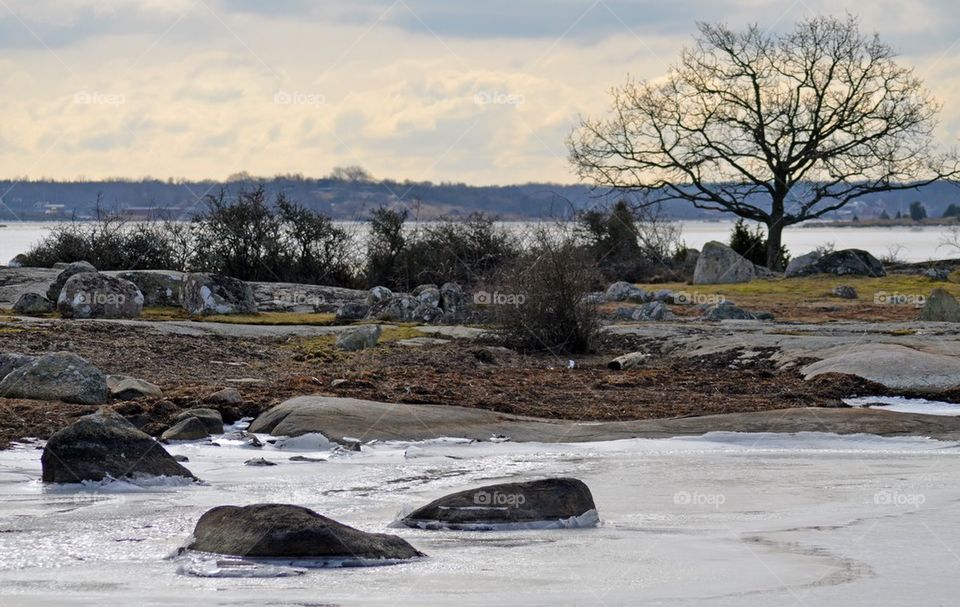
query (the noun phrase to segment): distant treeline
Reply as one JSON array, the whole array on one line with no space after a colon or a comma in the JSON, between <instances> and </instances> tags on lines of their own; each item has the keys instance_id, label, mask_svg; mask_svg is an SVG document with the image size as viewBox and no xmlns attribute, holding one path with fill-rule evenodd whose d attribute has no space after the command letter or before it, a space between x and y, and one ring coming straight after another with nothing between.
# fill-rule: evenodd
<instances>
[{"instance_id":1,"label":"distant treeline","mask_svg":"<svg viewBox=\"0 0 960 607\"><path fill-rule=\"evenodd\" d=\"M327 177L317 178L289 175L262 178L240 173L224 181L204 181L143 179L139 180L117 179L96 181L0 180L0 221L90 219L95 217L98 207L139 219L188 219L204 211L204 197L224 189L233 194L262 185L270 199L280 194L297 201L308 209L337 220L368 220L374 210L383 207L402 207L418 219L431 219L439 217L465 217L478 212L504 219L558 218L571 217L575 212L611 202L612 196L585 186L542 183L501 186L473 186L461 183L433 183L374 179L359 168L337 169ZM922 201L930 216L940 216L950 204L960 204L960 191L954 183L941 183L918 190L884 193L854 204L832 218L841 219L856 215L862 218L876 216L885 211L892 217L899 211L906 214L911 202ZM665 204L661 210L665 216L679 219L718 218L718 213L699 210L684 202Z\"/></svg>"}]
</instances>

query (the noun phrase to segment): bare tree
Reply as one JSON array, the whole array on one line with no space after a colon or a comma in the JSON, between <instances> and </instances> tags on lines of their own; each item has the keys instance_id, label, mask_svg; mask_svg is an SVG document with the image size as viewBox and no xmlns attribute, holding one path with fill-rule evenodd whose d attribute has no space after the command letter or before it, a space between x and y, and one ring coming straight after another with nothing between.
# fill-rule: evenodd
<instances>
[{"instance_id":1,"label":"bare tree","mask_svg":"<svg viewBox=\"0 0 960 607\"><path fill-rule=\"evenodd\" d=\"M897 64L894 51L875 36L863 35L854 16L843 20L824 16L800 22L789 34L773 35L755 25L738 33L722 25L700 24L695 46L686 49L662 81L629 83L613 90L612 116L599 120L584 119L568 140L572 162L581 178L600 187L640 192L649 204L675 200L687 201L700 208L727 212L765 224L768 230L767 266L774 267L785 226L821 216L866 195L921 186L958 175L958 157L955 151L938 151L932 139L939 108L912 69Z\"/></svg>"}]
</instances>

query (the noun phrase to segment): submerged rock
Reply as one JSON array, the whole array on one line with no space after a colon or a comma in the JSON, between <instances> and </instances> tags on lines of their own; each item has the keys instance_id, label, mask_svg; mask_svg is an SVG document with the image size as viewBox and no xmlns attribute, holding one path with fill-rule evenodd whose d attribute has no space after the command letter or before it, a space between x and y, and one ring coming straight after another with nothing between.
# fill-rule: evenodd
<instances>
[{"instance_id":1,"label":"submerged rock","mask_svg":"<svg viewBox=\"0 0 960 607\"><path fill-rule=\"evenodd\" d=\"M189 549L212 553L249 557L318 558L388 560L403 560L425 556L400 537L386 534L367 533L340 523L301 506L282 504L256 504L242 507L232 506L220 506L207 511L197 522Z\"/></svg>"},{"instance_id":2,"label":"submerged rock","mask_svg":"<svg viewBox=\"0 0 960 607\"><path fill-rule=\"evenodd\" d=\"M397 523L409 527L429 529L491 529L505 525L528 526L534 528L551 526L556 527L591 526L597 522L596 509L590 490L582 481L571 478L556 478L526 482L497 484L459 492L438 499L414 511L400 519Z\"/></svg>"},{"instance_id":3,"label":"submerged rock","mask_svg":"<svg viewBox=\"0 0 960 607\"><path fill-rule=\"evenodd\" d=\"M105 375L96 367L81 357L68 352L56 352L32 359L9 372L0 383L0 396L11 398L23 398L41 400L59 400L72 403L93 405L106 403L110 395Z\"/></svg>"},{"instance_id":4,"label":"submerged rock","mask_svg":"<svg viewBox=\"0 0 960 607\"><path fill-rule=\"evenodd\" d=\"M125 478L136 479L161 476L178 477L196 480L193 474L179 463L154 439L138 429L120 415L112 412L100 412L80 418L69 426L53 434L44 448L41 458L43 482L74 483L85 481L98 481L108 478L121 479Z\"/></svg>"}]
</instances>

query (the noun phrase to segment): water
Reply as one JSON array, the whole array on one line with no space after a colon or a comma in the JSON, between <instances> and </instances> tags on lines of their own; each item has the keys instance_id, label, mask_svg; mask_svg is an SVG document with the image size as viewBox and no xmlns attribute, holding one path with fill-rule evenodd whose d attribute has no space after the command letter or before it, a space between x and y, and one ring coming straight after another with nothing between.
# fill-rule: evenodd
<instances>
[{"instance_id":1,"label":"water","mask_svg":"<svg viewBox=\"0 0 960 607\"><path fill-rule=\"evenodd\" d=\"M960 540L960 445L919 438L885 438L808 433L793 435L714 433L703 437L568 445L434 442L417 444L385 443L321 463L290 463L288 451L196 444L175 445L169 450L190 457L189 468L207 482L204 486L139 488L122 482L108 487L46 487L39 483L39 451L32 446L0 452L0 605L263 605L649 605L692 606L954 604L957 590L955 548ZM355 569L305 569L299 576L289 567L259 572L267 577L202 577L186 574L191 562L170 556L187 541L197 517L215 505L265 502L295 502L365 530L399 533L430 558L396 566ZM591 486L602 523L592 529L478 532L437 532L386 528L399 511L454 491L500 480L525 480L552 475L576 476ZM260 455L279 464L270 468L245 467L241 462ZM311 457L328 457L327 452L297 452Z\"/></svg>"},{"instance_id":2,"label":"water","mask_svg":"<svg viewBox=\"0 0 960 607\"><path fill-rule=\"evenodd\" d=\"M833 243L836 248L858 248L866 250L878 257L888 256L892 248L902 247L897 250L899 259L916 262L960 256L960 252L941 245L943 241L949 234L949 228L942 226L866 228L810 228L798 227L788 228L784 234L784 242L793 255L800 255L828 243ZM12 222L0 229L0 263L5 263L16 255L27 250L47 233L53 224L32 222ZM733 222L682 221L682 238L688 246L699 249L707 242L713 240L728 242ZM366 224L350 223L350 229L362 236ZM512 227L523 224L511 223Z\"/></svg>"}]
</instances>

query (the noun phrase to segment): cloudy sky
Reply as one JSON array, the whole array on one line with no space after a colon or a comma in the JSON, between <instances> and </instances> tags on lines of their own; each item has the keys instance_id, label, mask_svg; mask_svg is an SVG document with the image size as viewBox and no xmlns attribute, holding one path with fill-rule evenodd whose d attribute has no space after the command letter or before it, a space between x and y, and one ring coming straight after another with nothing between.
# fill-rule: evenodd
<instances>
[{"instance_id":1,"label":"cloudy sky","mask_svg":"<svg viewBox=\"0 0 960 607\"><path fill-rule=\"evenodd\" d=\"M654 0L354 0L350 2L285 0L0 0L0 177L156 177L223 178L235 172L325 174L336 165L360 164L379 177L459 181L480 184L538 181L573 182L562 141L580 115L604 112L609 88L631 77L654 78L664 73L701 20L784 28L810 14L851 12L898 49L944 104L940 131L945 143L960 140L960 17L953 0L874 1Z\"/></svg>"}]
</instances>

